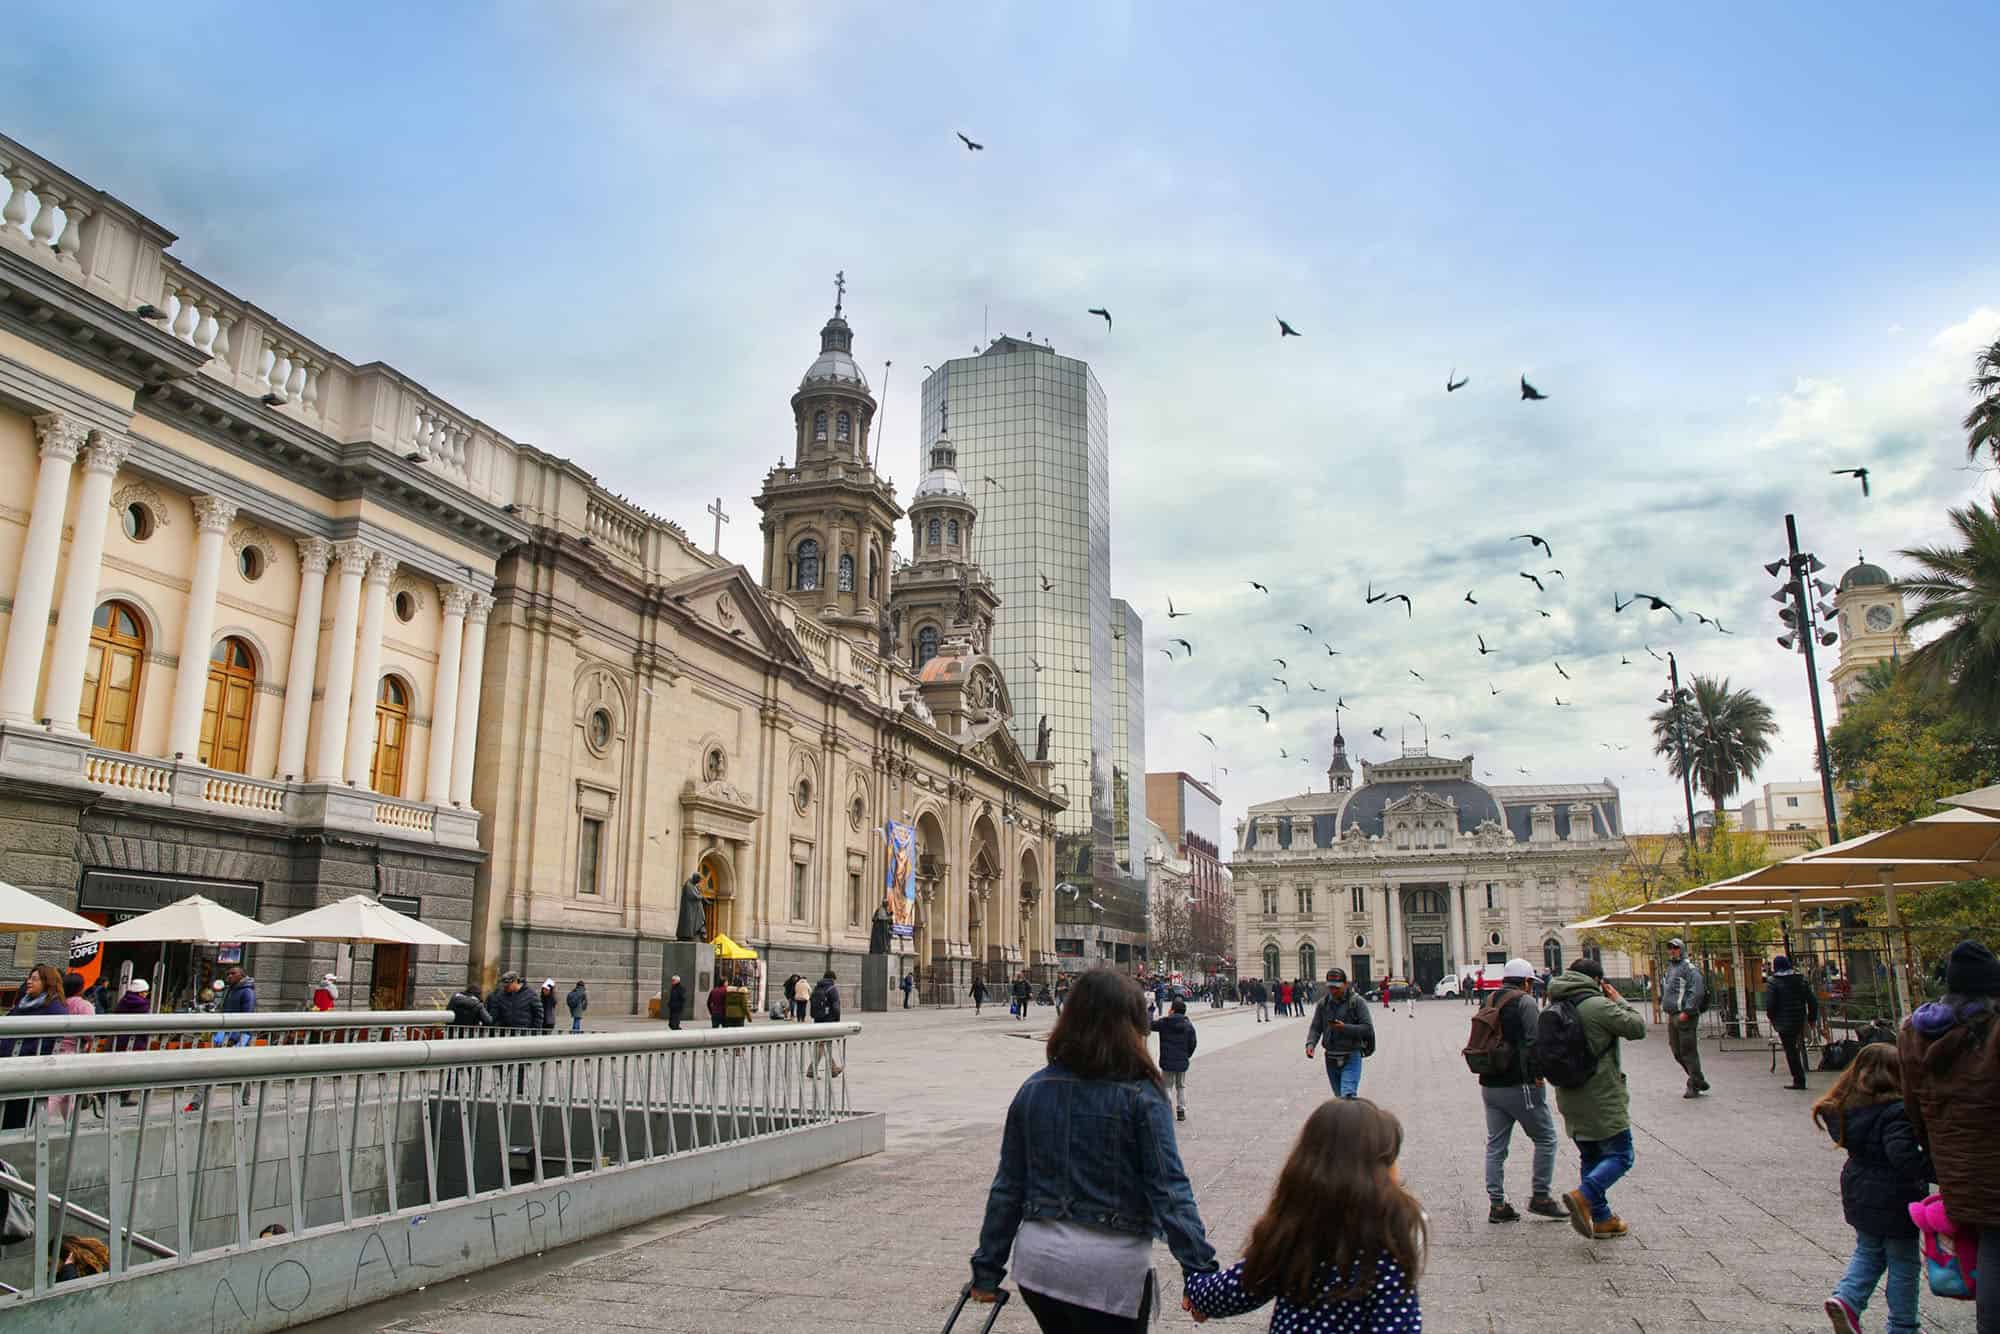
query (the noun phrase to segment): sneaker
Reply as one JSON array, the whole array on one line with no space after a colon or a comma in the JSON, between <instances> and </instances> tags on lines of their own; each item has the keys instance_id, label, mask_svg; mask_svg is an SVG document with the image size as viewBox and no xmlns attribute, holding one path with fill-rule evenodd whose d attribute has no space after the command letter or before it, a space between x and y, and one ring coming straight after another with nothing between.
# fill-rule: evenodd
<instances>
[{"instance_id":1,"label":"sneaker","mask_svg":"<svg viewBox=\"0 0 2000 1334\"><path fill-rule=\"evenodd\" d=\"M1529 1213L1548 1218L1561 1219L1567 1218L1568 1214L1562 1203L1551 1196L1537 1196L1530 1199L1528 1206Z\"/></svg>"},{"instance_id":2,"label":"sneaker","mask_svg":"<svg viewBox=\"0 0 2000 1334\"><path fill-rule=\"evenodd\" d=\"M1519 1221L1521 1216L1509 1203L1502 1201L1490 1205L1488 1222L1494 1224Z\"/></svg>"},{"instance_id":3,"label":"sneaker","mask_svg":"<svg viewBox=\"0 0 2000 1334\"><path fill-rule=\"evenodd\" d=\"M1798 1091L1803 1091L1807 1089L1807 1084L1802 1081L1790 1083L1786 1086L1789 1090Z\"/></svg>"},{"instance_id":4,"label":"sneaker","mask_svg":"<svg viewBox=\"0 0 2000 1334\"><path fill-rule=\"evenodd\" d=\"M1627 1236L1629 1230L1626 1224L1614 1215L1591 1224L1591 1234L1594 1239L1603 1239Z\"/></svg>"},{"instance_id":5,"label":"sneaker","mask_svg":"<svg viewBox=\"0 0 2000 1334\"><path fill-rule=\"evenodd\" d=\"M1831 1296L1824 1302L1824 1309L1833 1330L1838 1334L1862 1334L1862 1327L1859 1321L1858 1312L1845 1300L1837 1296Z\"/></svg>"},{"instance_id":6,"label":"sneaker","mask_svg":"<svg viewBox=\"0 0 2000 1334\"><path fill-rule=\"evenodd\" d=\"M1561 1198L1563 1204L1566 1208L1571 1226L1581 1236L1586 1239L1592 1239L1592 1224L1589 1203L1579 1188L1566 1193Z\"/></svg>"},{"instance_id":7,"label":"sneaker","mask_svg":"<svg viewBox=\"0 0 2000 1334\"><path fill-rule=\"evenodd\" d=\"M1710 1091L1711 1087L1710 1083L1704 1078L1698 1083L1698 1091L1702 1093L1706 1093Z\"/></svg>"},{"instance_id":8,"label":"sneaker","mask_svg":"<svg viewBox=\"0 0 2000 1334\"><path fill-rule=\"evenodd\" d=\"M1701 1090L1694 1088L1689 1088L1681 1095L1685 1099L1699 1099L1702 1095Z\"/></svg>"},{"instance_id":9,"label":"sneaker","mask_svg":"<svg viewBox=\"0 0 2000 1334\"><path fill-rule=\"evenodd\" d=\"M1187 1119L1184 1108L1176 1108L1176 1118L1177 1122L1183 1122Z\"/></svg>"}]
</instances>

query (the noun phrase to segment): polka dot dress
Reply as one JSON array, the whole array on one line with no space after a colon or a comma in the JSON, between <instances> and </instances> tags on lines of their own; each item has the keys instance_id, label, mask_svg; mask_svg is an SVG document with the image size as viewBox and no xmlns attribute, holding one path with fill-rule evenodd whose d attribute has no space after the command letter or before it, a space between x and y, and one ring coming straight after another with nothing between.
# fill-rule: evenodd
<instances>
[{"instance_id":1,"label":"polka dot dress","mask_svg":"<svg viewBox=\"0 0 2000 1334\"><path fill-rule=\"evenodd\" d=\"M1301 1308L1283 1296L1277 1297L1269 1334L1421 1334L1422 1324L1416 1293L1405 1282L1400 1266L1385 1252L1376 1259L1376 1283L1364 1297L1343 1301L1325 1301ZM1195 1311L1212 1318L1246 1314L1266 1304L1272 1297L1251 1292L1242 1282L1243 1266L1241 1262L1225 1271L1187 1276L1186 1295Z\"/></svg>"}]
</instances>

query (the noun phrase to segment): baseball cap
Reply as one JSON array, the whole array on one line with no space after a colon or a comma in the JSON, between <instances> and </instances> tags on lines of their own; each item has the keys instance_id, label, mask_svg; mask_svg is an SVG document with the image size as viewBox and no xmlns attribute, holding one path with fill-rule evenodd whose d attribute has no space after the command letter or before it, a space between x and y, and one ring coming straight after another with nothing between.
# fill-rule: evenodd
<instances>
[{"instance_id":1,"label":"baseball cap","mask_svg":"<svg viewBox=\"0 0 2000 1334\"><path fill-rule=\"evenodd\" d=\"M1677 936L1670 939L1667 943L1670 948L1685 948L1684 941Z\"/></svg>"},{"instance_id":2,"label":"baseball cap","mask_svg":"<svg viewBox=\"0 0 2000 1334\"><path fill-rule=\"evenodd\" d=\"M555 980L551 977L546 979L543 985L546 988L555 988L556 984Z\"/></svg>"},{"instance_id":3,"label":"baseball cap","mask_svg":"<svg viewBox=\"0 0 2000 1334\"><path fill-rule=\"evenodd\" d=\"M1535 975L1532 965L1526 960L1521 958L1515 958L1507 961L1503 970L1503 980L1509 980L1528 979Z\"/></svg>"},{"instance_id":4,"label":"baseball cap","mask_svg":"<svg viewBox=\"0 0 2000 1334\"><path fill-rule=\"evenodd\" d=\"M1344 983L1348 982L1347 974L1339 968L1330 968L1325 975L1325 980L1329 983L1339 982Z\"/></svg>"}]
</instances>

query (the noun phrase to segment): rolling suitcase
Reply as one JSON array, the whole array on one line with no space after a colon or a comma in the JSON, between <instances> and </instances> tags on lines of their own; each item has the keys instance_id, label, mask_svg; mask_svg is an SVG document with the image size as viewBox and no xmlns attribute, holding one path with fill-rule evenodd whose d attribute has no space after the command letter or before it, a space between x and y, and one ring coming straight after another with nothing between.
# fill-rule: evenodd
<instances>
[{"instance_id":1,"label":"rolling suitcase","mask_svg":"<svg viewBox=\"0 0 2000 1334\"><path fill-rule=\"evenodd\" d=\"M979 1334L989 1334L1012 1294L1002 1287L997 1292L997 1299L991 1306L984 1322L979 1328ZM961 1291L959 1298L940 1334L951 1334L962 1311L970 1300L972 1287L969 1282Z\"/></svg>"}]
</instances>

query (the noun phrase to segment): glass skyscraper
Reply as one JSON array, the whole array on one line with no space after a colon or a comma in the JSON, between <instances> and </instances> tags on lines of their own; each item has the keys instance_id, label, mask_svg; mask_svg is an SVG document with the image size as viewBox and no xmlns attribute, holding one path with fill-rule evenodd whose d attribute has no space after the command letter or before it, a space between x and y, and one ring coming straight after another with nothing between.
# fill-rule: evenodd
<instances>
[{"instance_id":1,"label":"glass skyscraper","mask_svg":"<svg viewBox=\"0 0 2000 1334\"><path fill-rule=\"evenodd\" d=\"M1065 923L1104 926L1109 961L1134 964L1144 957L1143 869L1137 874L1134 900L1120 890L1131 877L1119 869L1114 804L1117 700L1113 601L1110 588L1108 421L1105 393L1087 363L1004 335L978 355L946 361L923 384L921 445L924 456L945 429L957 448L959 473L981 513L974 559L993 579L1001 600L990 652L1003 668L1014 707L1013 726L1017 742L1032 755L1041 716L1049 718L1054 780L1066 790L1069 804L1059 820L1057 877L1078 890L1057 895L1058 951L1062 953ZM1131 783L1143 791L1142 760Z\"/></svg>"}]
</instances>

